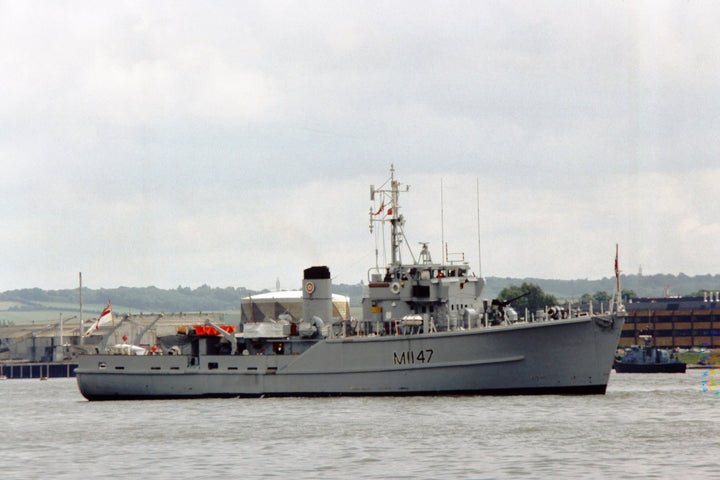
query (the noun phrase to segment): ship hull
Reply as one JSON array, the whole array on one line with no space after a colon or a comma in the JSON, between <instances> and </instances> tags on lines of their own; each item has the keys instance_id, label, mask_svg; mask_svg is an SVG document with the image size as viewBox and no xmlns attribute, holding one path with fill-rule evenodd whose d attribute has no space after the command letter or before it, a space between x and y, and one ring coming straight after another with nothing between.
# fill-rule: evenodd
<instances>
[{"instance_id":1,"label":"ship hull","mask_svg":"<svg viewBox=\"0 0 720 480\"><path fill-rule=\"evenodd\" d=\"M467 394L601 394L605 392L623 321L622 317L583 317L556 321L421 335L335 338L321 340L300 355L237 355L171 356L81 355L76 373L80 393L91 400L212 397Z\"/></svg>"}]
</instances>

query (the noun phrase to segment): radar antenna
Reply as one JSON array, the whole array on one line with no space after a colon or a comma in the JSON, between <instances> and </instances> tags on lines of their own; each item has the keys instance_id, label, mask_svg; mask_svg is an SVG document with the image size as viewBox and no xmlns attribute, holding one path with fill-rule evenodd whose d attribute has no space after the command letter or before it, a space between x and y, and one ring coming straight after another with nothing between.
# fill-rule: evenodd
<instances>
[{"instance_id":1,"label":"radar antenna","mask_svg":"<svg viewBox=\"0 0 720 480\"><path fill-rule=\"evenodd\" d=\"M374 222L386 223L390 223L391 229L390 237L391 243L391 266L399 266L402 264L401 255L401 248L402 244L405 239L403 228L405 221L404 216L400 214L399 194L401 184L394 179L394 165L391 164L390 171L390 178L382 185L378 189L371 185L370 194L371 201L377 201L376 196L379 196L380 206L377 210L370 208L370 232L373 233ZM409 185L404 185L404 192L409 191Z\"/></svg>"}]
</instances>

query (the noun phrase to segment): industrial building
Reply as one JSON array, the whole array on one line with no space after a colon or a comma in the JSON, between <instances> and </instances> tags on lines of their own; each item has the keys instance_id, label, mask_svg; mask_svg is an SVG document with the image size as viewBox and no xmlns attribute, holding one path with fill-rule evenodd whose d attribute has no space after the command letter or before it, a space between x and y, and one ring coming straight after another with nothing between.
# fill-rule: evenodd
<instances>
[{"instance_id":1,"label":"industrial building","mask_svg":"<svg viewBox=\"0 0 720 480\"><path fill-rule=\"evenodd\" d=\"M650 335L654 346L670 348L720 348L720 294L716 292L708 292L702 297L679 297L635 298L626 304L627 317L619 343L620 348L641 344L640 335Z\"/></svg>"}]
</instances>

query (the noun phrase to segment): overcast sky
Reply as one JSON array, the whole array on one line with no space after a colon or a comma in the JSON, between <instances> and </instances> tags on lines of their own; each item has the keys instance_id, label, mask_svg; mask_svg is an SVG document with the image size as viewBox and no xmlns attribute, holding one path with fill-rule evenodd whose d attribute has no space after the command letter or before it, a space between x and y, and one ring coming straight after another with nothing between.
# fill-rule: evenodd
<instances>
[{"instance_id":1,"label":"overcast sky","mask_svg":"<svg viewBox=\"0 0 720 480\"><path fill-rule=\"evenodd\" d=\"M368 231L369 184L381 185L394 163L398 180L412 187L402 199L408 240L417 253L418 241L428 241L435 260L441 257L441 217L450 252L462 252L478 272L476 181L479 185L482 275L568 279L612 277L616 242L620 245L620 265L626 273L720 274L720 6L711 1L485 2L470 1L264 2L36 2L0 0L0 291L33 287L50 289L75 288L79 271L89 288L128 286L244 286L252 289L299 288L304 267L328 264L336 282L358 283L374 263L375 241Z\"/></svg>"}]
</instances>

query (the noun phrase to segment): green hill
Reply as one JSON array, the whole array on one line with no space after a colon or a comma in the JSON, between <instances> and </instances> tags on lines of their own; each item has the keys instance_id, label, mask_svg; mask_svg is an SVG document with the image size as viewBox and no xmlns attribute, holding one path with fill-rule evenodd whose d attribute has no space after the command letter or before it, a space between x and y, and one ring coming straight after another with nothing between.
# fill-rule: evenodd
<instances>
[{"instance_id":1,"label":"green hill","mask_svg":"<svg viewBox=\"0 0 720 480\"><path fill-rule=\"evenodd\" d=\"M241 297L267 291L254 291L241 287L220 288L204 285L198 288L180 287L167 290L154 287L122 287L111 289L83 289L83 310L89 316L99 313L108 301L112 302L115 314L129 313L223 311L239 311ZM60 313L70 316L78 312L79 298L78 289L48 290L33 288L7 291L0 293L0 324L57 321ZM621 288L631 290L639 297L651 296L658 297L665 296L667 290L670 295L691 295L703 290L720 291L720 275L688 276L682 273L678 275L655 275L649 276L621 275ZM495 298L501 290L513 285L518 286L525 282L538 285L544 292L560 299L577 299L585 293L592 294L601 291L611 293L615 288L615 278L567 280L487 277L487 286L482 296L488 299ZM349 296L352 307L360 306L363 285L333 285L333 292Z\"/></svg>"}]
</instances>

